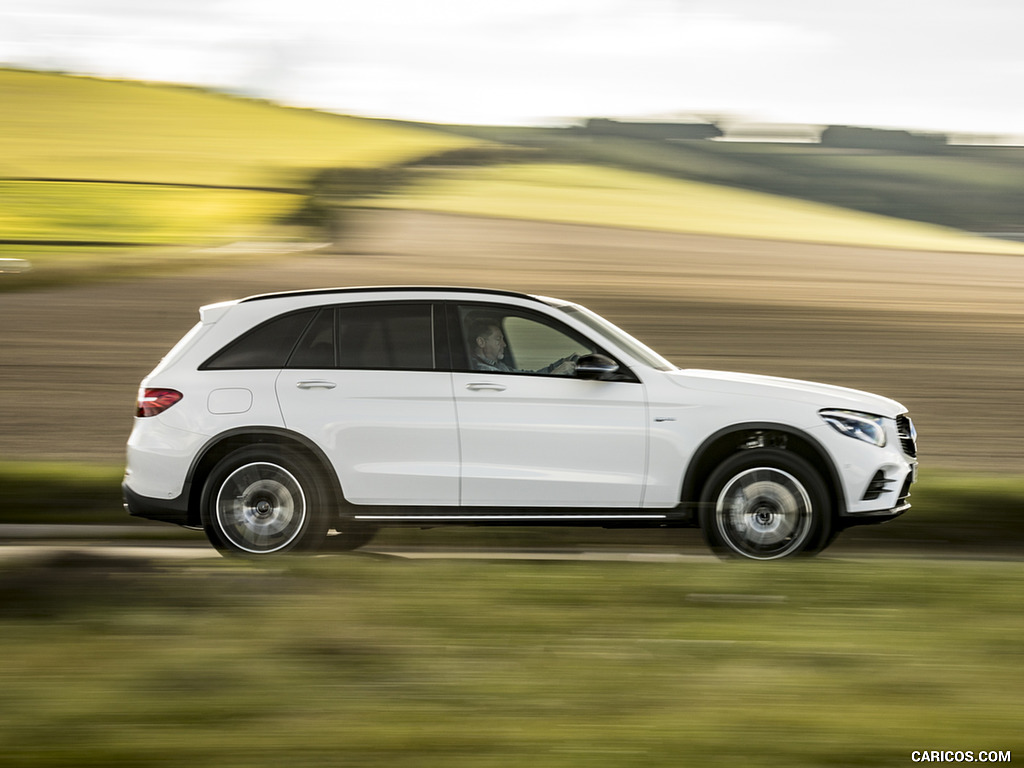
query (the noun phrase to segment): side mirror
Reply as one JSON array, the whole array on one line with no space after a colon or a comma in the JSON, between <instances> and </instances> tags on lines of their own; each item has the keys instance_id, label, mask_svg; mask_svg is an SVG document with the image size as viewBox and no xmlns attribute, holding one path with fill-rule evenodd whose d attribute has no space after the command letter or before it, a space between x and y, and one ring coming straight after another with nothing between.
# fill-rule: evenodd
<instances>
[{"instance_id":1,"label":"side mirror","mask_svg":"<svg viewBox=\"0 0 1024 768\"><path fill-rule=\"evenodd\" d=\"M576 361L575 374L577 378L592 380L604 380L609 378L619 371L619 364L612 359L602 354L589 354L581 357Z\"/></svg>"}]
</instances>

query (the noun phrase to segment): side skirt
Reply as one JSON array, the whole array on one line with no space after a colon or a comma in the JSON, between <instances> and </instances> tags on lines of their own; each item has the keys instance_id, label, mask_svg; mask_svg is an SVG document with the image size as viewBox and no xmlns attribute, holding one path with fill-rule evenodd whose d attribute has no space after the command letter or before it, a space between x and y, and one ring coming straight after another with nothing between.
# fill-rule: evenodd
<instances>
[{"instance_id":1,"label":"side skirt","mask_svg":"<svg viewBox=\"0 0 1024 768\"><path fill-rule=\"evenodd\" d=\"M478 508L471 510L463 510L440 508L384 508L376 511L362 505L351 515L354 520L381 525L407 524L420 526L443 525L508 525L517 526L540 525L614 527L618 528L673 527L688 524L689 518L683 511L667 510L660 512L632 512L600 510L570 509L531 510L500 508Z\"/></svg>"}]
</instances>

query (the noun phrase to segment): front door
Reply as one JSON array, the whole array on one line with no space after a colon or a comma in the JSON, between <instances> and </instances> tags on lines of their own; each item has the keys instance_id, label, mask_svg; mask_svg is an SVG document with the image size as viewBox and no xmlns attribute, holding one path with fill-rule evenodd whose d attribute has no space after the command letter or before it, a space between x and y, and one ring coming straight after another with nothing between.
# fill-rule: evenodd
<instances>
[{"instance_id":1,"label":"front door","mask_svg":"<svg viewBox=\"0 0 1024 768\"><path fill-rule=\"evenodd\" d=\"M451 317L460 329L465 358L452 377L462 455L461 502L464 507L519 507L640 508L643 496L647 458L647 419L643 384L628 376L616 381L582 380L573 375L573 363L578 356L600 351L589 340L546 314L497 305L461 305Z\"/></svg>"}]
</instances>

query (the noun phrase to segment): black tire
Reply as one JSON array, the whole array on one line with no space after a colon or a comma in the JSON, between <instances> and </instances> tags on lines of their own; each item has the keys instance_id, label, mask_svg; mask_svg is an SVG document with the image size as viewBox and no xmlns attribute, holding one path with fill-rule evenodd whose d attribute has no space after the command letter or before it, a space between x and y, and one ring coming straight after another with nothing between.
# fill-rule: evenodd
<instances>
[{"instance_id":1,"label":"black tire","mask_svg":"<svg viewBox=\"0 0 1024 768\"><path fill-rule=\"evenodd\" d=\"M315 551L324 543L330 522L329 499L315 466L300 453L280 446L255 445L239 449L226 456L216 465L204 484L201 509L203 528L212 545L221 552L249 557L258 557L289 552L294 553Z\"/></svg>"},{"instance_id":2,"label":"black tire","mask_svg":"<svg viewBox=\"0 0 1024 768\"><path fill-rule=\"evenodd\" d=\"M706 542L716 554L726 557L740 557L756 560L772 560L819 553L831 540L832 514L829 492L819 473L804 459L785 450L771 449L754 449L732 455L712 472L703 488L700 509L700 524Z\"/></svg>"}]
</instances>

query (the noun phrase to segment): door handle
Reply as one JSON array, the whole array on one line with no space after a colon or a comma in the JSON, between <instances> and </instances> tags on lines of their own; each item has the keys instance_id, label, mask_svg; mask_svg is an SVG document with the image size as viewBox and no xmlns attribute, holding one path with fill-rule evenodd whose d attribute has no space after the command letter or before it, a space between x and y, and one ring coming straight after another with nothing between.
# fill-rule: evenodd
<instances>
[{"instance_id":1,"label":"door handle","mask_svg":"<svg viewBox=\"0 0 1024 768\"><path fill-rule=\"evenodd\" d=\"M490 391L501 392L506 390L506 386L499 384L487 382L473 382L466 385L466 388L471 391Z\"/></svg>"},{"instance_id":2,"label":"door handle","mask_svg":"<svg viewBox=\"0 0 1024 768\"><path fill-rule=\"evenodd\" d=\"M296 386L301 389L309 390L310 389L332 389L336 387L336 383L325 380L304 380L298 382Z\"/></svg>"}]
</instances>

